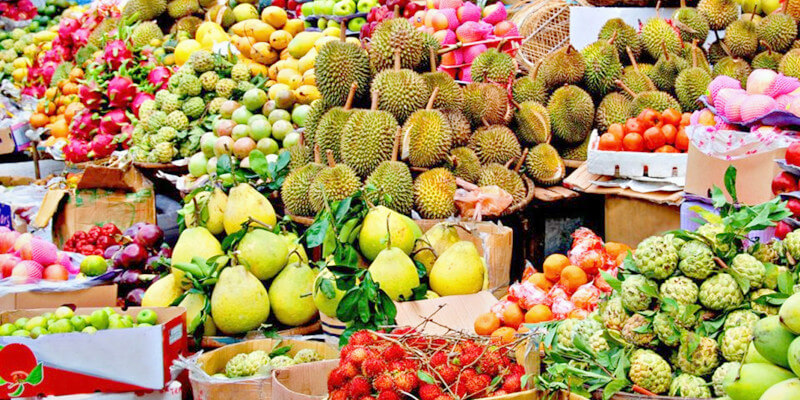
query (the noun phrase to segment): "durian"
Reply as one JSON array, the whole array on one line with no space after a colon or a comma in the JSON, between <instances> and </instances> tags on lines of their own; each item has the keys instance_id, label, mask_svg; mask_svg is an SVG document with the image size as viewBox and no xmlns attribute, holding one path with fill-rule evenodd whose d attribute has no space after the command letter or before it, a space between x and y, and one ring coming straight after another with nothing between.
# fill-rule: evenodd
<instances>
[{"instance_id":1,"label":"durian","mask_svg":"<svg viewBox=\"0 0 800 400\"><path fill-rule=\"evenodd\" d=\"M632 117L631 110L631 100L623 94L617 92L613 92L605 96L598 106L595 118L595 126L598 132L606 132L611 124L617 123L624 124L628 118Z\"/></svg>"},{"instance_id":2,"label":"durian","mask_svg":"<svg viewBox=\"0 0 800 400\"><path fill-rule=\"evenodd\" d=\"M566 170L564 163L557 151L553 146L547 143L543 143L537 145L530 149L525 160L526 174L538 184L550 186L558 184L564 178Z\"/></svg>"},{"instance_id":3,"label":"durian","mask_svg":"<svg viewBox=\"0 0 800 400\"><path fill-rule=\"evenodd\" d=\"M741 81L744 86L745 83L752 70L748 62L739 58L735 58L728 56L721 59L714 65L712 73L713 77L724 75L732 77ZM784 59L791 53L792 52L785 54ZM785 76L787 75L784 71Z\"/></svg>"},{"instance_id":4,"label":"durian","mask_svg":"<svg viewBox=\"0 0 800 400\"><path fill-rule=\"evenodd\" d=\"M552 134L557 138L567 143L581 143L591 131L595 115L595 109L591 96L578 86L571 85L558 88L551 96L550 101L547 106L550 117L552 128Z\"/></svg>"},{"instance_id":5,"label":"durian","mask_svg":"<svg viewBox=\"0 0 800 400\"><path fill-rule=\"evenodd\" d=\"M639 39L637 31L620 18L612 18L605 22L598 35L599 40L609 41L613 38L613 44L617 50L618 56L621 61L627 60L626 48L630 48L634 55L638 57L641 51L641 43Z\"/></svg>"},{"instance_id":6,"label":"durian","mask_svg":"<svg viewBox=\"0 0 800 400\"><path fill-rule=\"evenodd\" d=\"M430 95L430 92L424 79L417 73L409 69L399 69L399 62L397 62L394 69L387 69L380 72L373 79L371 91L374 93L379 93L379 98L378 109L386 111L394 115L398 122L402 123L415 111L424 107Z\"/></svg>"},{"instance_id":7,"label":"durian","mask_svg":"<svg viewBox=\"0 0 800 400\"><path fill-rule=\"evenodd\" d=\"M132 31L130 38L134 48L140 48L149 45L153 39L157 39L159 40L163 38L163 33L157 23L150 21L145 21L135 26Z\"/></svg>"},{"instance_id":8,"label":"durian","mask_svg":"<svg viewBox=\"0 0 800 400\"><path fill-rule=\"evenodd\" d=\"M327 103L336 106L341 106L346 103L350 87L343 83L355 82L357 86L354 101L364 99L369 91L369 85L371 77L369 59L365 50L357 44L341 41L331 41L322 46L315 60L314 67L316 79L316 85L320 93Z\"/></svg>"},{"instance_id":9,"label":"durian","mask_svg":"<svg viewBox=\"0 0 800 400\"><path fill-rule=\"evenodd\" d=\"M470 120L473 127L481 126L485 120L488 124L503 124L507 123L507 114L509 110L508 97L507 93L502 87L488 83L470 83L463 89L464 97L464 113Z\"/></svg>"},{"instance_id":10,"label":"durian","mask_svg":"<svg viewBox=\"0 0 800 400\"><path fill-rule=\"evenodd\" d=\"M495 48L490 48L480 54L474 59L470 69L471 73L471 78L473 82L484 82L495 83L503 85L508 84L510 80L514 77L517 68L516 63L512 57L505 53L499 51Z\"/></svg>"},{"instance_id":11,"label":"durian","mask_svg":"<svg viewBox=\"0 0 800 400\"><path fill-rule=\"evenodd\" d=\"M545 56L536 70L537 72L535 78L541 80L548 89L558 87L567 84L578 84L583 78L586 67L584 59L582 54L570 45L568 45L552 53Z\"/></svg>"},{"instance_id":12,"label":"durian","mask_svg":"<svg viewBox=\"0 0 800 400\"><path fill-rule=\"evenodd\" d=\"M513 204L517 203L524 199L527 192L524 182L518 172L507 168L506 166L496 163L491 163L482 168L477 185L481 187L494 185L499 187L509 193L513 199Z\"/></svg>"},{"instance_id":13,"label":"durian","mask_svg":"<svg viewBox=\"0 0 800 400\"><path fill-rule=\"evenodd\" d=\"M674 85L677 75L683 70L689 67L689 63L681 57L673 53L665 52L658 60L648 75L659 90L670 92L674 91Z\"/></svg>"},{"instance_id":14,"label":"durian","mask_svg":"<svg viewBox=\"0 0 800 400\"><path fill-rule=\"evenodd\" d=\"M516 136L508 127L501 125L489 125L478 129L474 132L468 146L476 153L482 164L486 164L494 162L503 164L521 155L521 146Z\"/></svg>"},{"instance_id":15,"label":"durian","mask_svg":"<svg viewBox=\"0 0 800 400\"><path fill-rule=\"evenodd\" d=\"M680 103L670 94L662 91L648 91L637 94L634 98L631 105L631 114L635 116L640 114L642 110L650 108L660 112L667 109L672 108L681 111Z\"/></svg>"},{"instance_id":16,"label":"durian","mask_svg":"<svg viewBox=\"0 0 800 400\"><path fill-rule=\"evenodd\" d=\"M585 64L584 79L584 87L597 98L601 98L606 94L616 88L614 82L622 76L623 67L619 60L617 49L607 41L603 40L599 40L585 47L581 52L583 56Z\"/></svg>"},{"instance_id":17,"label":"durian","mask_svg":"<svg viewBox=\"0 0 800 400\"><path fill-rule=\"evenodd\" d=\"M419 65L423 57L424 45L424 38L422 32L416 29L407 18L398 17L385 20L377 25L371 37L369 52L371 66L374 72L378 72L393 68L396 50L400 55L400 68L413 69ZM427 56L427 51L424 55Z\"/></svg>"},{"instance_id":18,"label":"durian","mask_svg":"<svg viewBox=\"0 0 800 400\"><path fill-rule=\"evenodd\" d=\"M193 15L189 15L181 18L172 25L170 29L170 33L175 34L182 32L187 33L190 37L194 37L200 24L202 24L203 20Z\"/></svg>"},{"instance_id":19,"label":"durian","mask_svg":"<svg viewBox=\"0 0 800 400\"><path fill-rule=\"evenodd\" d=\"M433 92L434 88L438 88L438 93L433 104L433 109L446 110L462 110L464 102L464 94L459 84L446 72L436 70L435 53L431 47L430 62L431 72L426 72L421 75L431 93Z\"/></svg>"},{"instance_id":20,"label":"durian","mask_svg":"<svg viewBox=\"0 0 800 400\"><path fill-rule=\"evenodd\" d=\"M361 110L350 110L348 103L343 107L334 107L327 111L320 120L314 135L314 145L319 146L320 150L325 152L332 151L335 160L341 161L341 156L340 149L342 132L344 127L353 114L359 112L365 112Z\"/></svg>"},{"instance_id":21,"label":"durian","mask_svg":"<svg viewBox=\"0 0 800 400\"><path fill-rule=\"evenodd\" d=\"M530 76L524 76L515 81L512 86L512 97L515 102L520 103L527 101L535 101L544 104L547 102L548 93L544 84L541 80L535 79Z\"/></svg>"},{"instance_id":22,"label":"durian","mask_svg":"<svg viewBox=\"0 0 800 400\"><path fill-rule=\"evenodd\" d=\"M313 101L310 105L311 106L305 120L304 135L306 142L313 145L314 141L314 136L320 121L324 115L331 107L324 99L318 99Z\"/></svg>"},{"instance_id":23,"label":"durian","mask_svg":"<svg viewBox=\"0 0 800 400\"><path fill-rule=\"evenodd\" d=\"M455 110L451 111L446 110L442 111L449 124L453 135L452 138L453 146L464 146L468 144L472 135L472 132L470 122L467 118L461 111Z\"/></svg>"},{"instance_id":24,"label":"durian","mask_svg":"<svg viewBox=\"0 0 800 400\"><path fill-rule=\"evenodd\" d=\"M791 16L784 13L774 13L770 14L759 22L756 27L756 31L758 39L765 42L768 47L777 52L785 52L791 47L792 43L796 38L798 33L797 24L795 20Z\"/></svg>"},{"instance_id":25,"label":"durian","mask_svg":"<svg viewBox=\"0 0 800 400\"><path fill-rule=\"evenodd\" d=\"M781 60L779 65L778 72L790 77L800 78L800 49L793 49L786 53Z\"/></svg>"},{"instance_id":26,"label":"durian","mask_svg":"<svg viewBox=\"0 0 800 400\"><path fill-rule=\"evenodd\" d=\"M632 92L637 93L650 90L656 90L655 84L653 82L647 74L641 71L639 65L635 59L633 53L629 51L628 55L631 62L631 66L625 68L621 80ZM651 67L648 71L652 71Z\"/></svg>"},{"instance_id":27,"label":"durian","mask_svg":"<svg viewBox=\"0 0 800 400\"><path fill-rule=\"evenodd\" d=\"M770 69L778 72L780 62L783 57L783 54L775 52L768 48L766 50L758 54L752 59L751 64L751 69Z\"/></svg>"},{"instance_id":28,"label":"durian","mask_svg":"<svg viewBox=\"0 0 800 400\"><path fill-rule=\"evenodd\" d=\"M342 129L340 143L340 152L342 161L352 168L359 176L366 177L382 162L390 159L394 138L399 127L394 117L388 112L378 110L374 110L358 112L352 115Z\"/></svg>"},{"instance_id":29,"label":"durian","mask_svg":"<svg viewBox=\"0 0 800 400\"><path fill-rule=\"evenodd\" d=\"M728 26L725 32L725 37L723 41L732 56L742 58L750 58L755 54L758 48L758 37L756 33L756 25L752 22L748 20L736 20Z\"/></svg>"},{"instance_id":30,"label":"durian","mask_svg":"<svg viewBox=\"0 0 800 400\"><path fill-rule=\"evenodd\" d=\"M679 30L681 39L685 42L690 43L696 40L703 44L706 40L710 30L707 22L697 9L692 7L686 7L685 0L681 0L681 7L673 12L672 17L673 22Z\"/></svg>"},{"instance_id":31,"label":"durian","mask_svg":"<svg viewBox=\"0 0 800 400\"><path fill-rule=\"evenodd\" d=\"M309 197L309 190L316 176L324 167L318 163L309 163L295 170L293 170L287 175L281 188L281 198L284 204L285 210L289 213L301 216L313 216L315 212Z\"/></svg>"},{"instance_id":32,"label":"durian","mask_svg":"<svg viewBox=\"0 0 800 400\"><path fill-rule=\"evenodd\" d=\"M413 180L409 169L406 163L397 160L400 138L400 133L398 132L394 140L391 160L381 162L367 178L365 184L365 192L367 197L373 204L385 206L405 215L410 214L413 206Z\"/></svg>"},{"instance_id":33,"label":"durian","mask_svg":"<svg viewBox=\"0 0 800 400\"><path fill-rule=\"evenodd\" d=\"M314 213L318 212L325 207L325 202L332 202L342 200L350 196L358 190L361 186L361 181L355 172L348 166L344 164L335 164L333 157L332 151L327 150L328 166L319 171L310 186L308 193L312 209Z\"/></svg>"},{"instance_id":34,"label":"durian","mask_svg":"<svg viewBox=\"0 0 800 400\"><path fill-rule=\"evenodd\" d=\"M545 106L535 101L528 101L520 104L514 115L515 131L523 143L528 144L536 144L550 141L551 135L551 126L549 114Z\"/></svg>"},{"instance_id":35,"label":"durian","mask_svg":"<svg viewBox=\"0 0 800 400\"><path fill-rule=\"evenodd\" d=\"M559 149L559 153L563 160L581 161L585 161L587 160L589 141L590 143L591 136L587 136L587 138L580 144L576 146L568 147L563 147Z\"/></svg>"},{"instance_id":36,"label":"durian","mask_svg":"<svg viewBox=\"0 0 800 400\"><path fill-rule=\"evenodd\" d=\"M430 219L442 219L453 215L455 211L454 195L457 187L455 178L451 172L444 168L434 168L419 175L414 182L414 198L415 208L423 218Z\"/></svg>"},{"instance_id":37,"label":"durian","mask_svg":"<svg viewBox=\"0 0 800 400\"><path fill-rule=\"evenodd\" d=\"M452 146L453 134L451 127L447 119L440 111L432 109L432 105L438 93L438 86L433 91L426 108L415 112L410 116L403 126L403 159L407 159L410 164L415 167L431 167L436 166L444 162Z\"/></svg>"},{"instance_id":38,"label":"durian","mask_svg":"<svg viewBox=\"0 0 800 400\"><path fill-rule=\"evenodd\" d=\"M185 16L191 15L196 13L201 9L197 0L173 0L167 4L167 11L170 17L176 20L181 18Z\"/></svg>"},{"instance_id":39,"label":"durian","mask_svg":"<svg viewBox=\"0 0 800 400\"><path fill-rule=\"evenodd\" d=\"M481 169L481 164L479 159L474 151L467 147L458 147L451 151L448 165L455 176L471 183L476 183L480 177Z\"/></svg>"},{"instance_id":40,"label":"durian","mask_svg":"<svg viewBox=\"0 0 800 400\"><path fill-rule=\"evenodd\" d=\"M135 14L138 21L146 21L155 19L167 10L167 4L166 0L131 0L126 2L122 12L122 17L127 19Z\"/></svg>"},{"instance_id":41,"label":"durian","mask_svg":"<svg viewBox=\"0 0 800 400\"><path fill-rule=\"evenodd\" d=\"M653 59L657 59L665 52L679 54L682 48L682 42L679 33L666 21L658 17L648 19L642 27L640 32L643 47L646 51Z\"/></svg>"},{"instance_id":42,"label":"durian","mask_svg":"<svg viewBox=\"0 0 800 400\"><path fill-rule=\"evenodd\" d=\"M733 0L700 0L697 6L697 9L700 14L707 22L711 30L723 30L738 18L739 10L738 4Z\"/></svg>"},{"instance_id":43,"label":"durian","mask_svg":"<svg viewBox=\"0 0 800 400\"><path fill-rule=\"evenodd\" d=\"M699 97L707 91L708 86L712 79L709 73L704 69L697 66L696 54L693 62L693 66L680 72L675 82L675 92L683 110L689 112L697 110L701 108L697 101Z\"/></svg>"}]
</instances>

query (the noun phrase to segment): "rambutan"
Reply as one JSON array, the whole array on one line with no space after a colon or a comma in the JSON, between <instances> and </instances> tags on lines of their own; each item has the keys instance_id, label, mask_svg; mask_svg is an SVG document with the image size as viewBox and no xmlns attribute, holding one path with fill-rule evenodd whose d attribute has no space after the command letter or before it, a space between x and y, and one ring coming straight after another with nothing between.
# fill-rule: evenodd
<instances>
[{"instance_id":1,"label":"rambutan","mask_svg":"<svg viewBox=\"0 0 800 400\"><path fill-rule=\"evenodd\" d=\"M361 368L364 375L371 378L379 375L387 370L387 363L383 359L377 358L370 358L365 360L362 364Z\"/></svg>"},{"instance_id":2,"label":"rambutan","mask_svg":"<svg viewBox=\"0 0 800 400\"><path fill-rule=\"evenodd\" d=\"M504 390L508 393L512 393L517 392L521 390L521 375L517 374L506 375L502 386L502 390Z\"/></svg>"},{"instance_id":3,"label":"rambutan","mask_svg":"<svg viewBox=\"0 0 800 400\"><path fill-rule=\"evenodd\" d=\"M431 356L430 363L431 366L436 367L446 364L448 361L448 357L446 353L442 351L438 351Z\"/></svg>"},{"instance_id":4,"label":"rambutan","mask_svg":"<svg viewBox=\"0 0 800 400\"><path fill-rule=\"evenodd\" d=\"M366 346L374 344L375 340L377 337L374 333L367 330L362 330L353 333L350 338L348 343L353 345L360 346L358 345Z\"/></svg>"},{"instance_id":5,"label":"rambutan","mask_svg":"<svg viewBox=\"0 0 800 400\"><path fill-rule=\"evenodd\" d=\"M346 400L348 399L346 390L342 389L338 389L329 392L329 396L330 400Z\"/></svg>"},{"instance_id":6,"label":"rambutan","mask_svg":"<svg viewBox=\"0 0 800 400\"><path fill-rule=\"evenodd\" d=\"M345 377L349 379L355 377L359 374L359 370L356 366L349 362L345 362L345 363L340 365L339 369L341 370Z\"/></svg>"},{"instance_id":7,"label":"rambutan","mask_svg":"<svg viewBox=\"0 0 800 400\"><path fill-rule=\"evenodd\" d=\"M438 396L442 394L442 390L437 386L433 384L424 383L420 385L419 392L419 396L421 400L435 400Z\"/></svg>"},{"instance_id":8,"label":"rambutan","mask_svg":"<svg viewBox=\"0 0 800 400\"><path fill-rule=\"evenodd\" d=\"M348 378L342 368L336 368L329 374L327 383L329 392L335 389L343 388L346 384Z\"/></svg>"},{"instance_id":9,"label":"rambutan","mask_svg":"<svg viewBox=\"0 0 800 400\"><path fill-rule=\"evenodd\" d=\"M401 400L400 396L395 392L392 390L381 390L378 395L377 400Z\"/></svg>"},{"instance_id":10,"label":"rambutan","mask_svg":"<svg viewBox=\"0 0 800 400\"><path fill-rule=\"evenodd\" d=\"M357 376L348 383L346 388L348 397L352 399L360 399L361 397L370 395L372 387L369 382L365 377L361 376Z\"/></svg>"},{"instance_id":11,"label":"rambutan","mask_svg":"<svg viewBox=\"0 0 800 400\"><path fill-rule=\"evenodd\" d=\"M394 382L399 391L409 393L417 387L419 383L417 376L414 372L406 370L399 372L395 375Z\"/></svg>"},{"instance_id":12,"label":"rambutan","mask_svg":"<svg viewBox=\"0 0 800 400\"><path fill-rule=\"evenodd\" d=\"M494 376L498 374L504 363L503 357L498 353L493 351L489 351L484 354L480 359L478 365L482 373L488 374Z\"/></svg>"},{"instance_id":13,"label":"rambutan","mask_svg":"<svg viewBox=\"0 0 800 400\"><path fill-rule=\"evenodd\" d=\"M356 367L360 367L361 363L368 358L368 353L366 349L362 347L357 347L351 351L348 355L346 360L351 363L355 365Z\"/></svg>"},{"instance_id":14,"label":"rambutan","mask_svg":"<svg viewBox=\"0 0 800 400\"><path fill-rule=\"evenodd\" d=\"M435 368L445 383L449 385L455 382L458 377L458 373L459 373L458 369L454 366L450 364L445 364Z\"/></svg>"},{"instance_id":15,"label":"rambutan","mask_svg":"<svg viewBox=\"0 0 800 400\"><path fill-rule=\"evenodd\" d=\"M373 382L373 386L380 392L387 391L394 391L395 387L394 381L392 377L387 373L383 373L375 378Z\"/></svg>"},{"instance_id":16,"label":"rambutan","mask_svg":"<svg viewBox=\"0 0 800 400\"><path fill-rule=\"evenodd\" d=\"M384 358L389 361L396 360L400 360L405 359L408 355L406 351L398 344L393 344L387 348L382 354Z\"/></svg>"}]
</instances>

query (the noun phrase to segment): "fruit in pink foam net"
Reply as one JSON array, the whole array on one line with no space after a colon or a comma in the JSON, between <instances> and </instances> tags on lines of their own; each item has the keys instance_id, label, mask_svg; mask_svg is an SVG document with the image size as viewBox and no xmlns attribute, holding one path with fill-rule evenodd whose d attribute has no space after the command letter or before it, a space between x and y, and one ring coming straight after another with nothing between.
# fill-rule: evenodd
<instances>
[{"instance_id":1,"label":"fruit in pink foam net","mask_svg":"<svg viewBox=\"0 0 800 400\"><path fill-rule=\"evenodd\" d=\"M22 261L20 258L11 254L0 254L0 278L6 278L10 277L13 269L18 263Z\"/></svg>"},{"instance_id":2,"label":"fruit in pink foam net","mask_svg":"<svg viewBox=\"0 0 800 400\"><path fill-rule=\"evenodd\" d=\"M12 270L11 277L15 282L22 283L31 283L42 279L43 275L43 266L35 261L20 261Z\"/></svg>"},{"instance_id":3,"label":"fruit in pink foam net","mask_svg":"<svg viewBox=\"0 0 800 400\"><path fill-rule=\"evenodd\" d=\"M507 12L503 3L499 1L498 3L492 4L485 7L483 11L483 21L490 24L494 25L502 21L505 21L507 16Z\"/></svg>"},{"instance_id":4,"label":"fruit in pink foam net","mask_svg":"<svg viewBox=\"0 0 800 400\"><path fill-rule=\"evenodd\" d=\"M43 279L50 281L66 281L69 277L69 273L66 268L62 265L58 264L52 264L43 269Z\"/></svg>"},{"instance_id":5,"label":"fruit in pink foam net","mask_svg":"<svg viewBox=\"0 0 800 400\"><path fill-rule=\"evenodd\" d=\"M28 233L24 233L19 236L15 241L13 247L14 251L20 251L23 246L31 241L33 238L32 234Z\"/></svg>"},{"instance_id":6,"label":"fruit in pink foam net","mask_svg":"<svg viewBox=\"0 0 800 400\"><path fill-rule=\"evenodd\" d=\"M475 4L470 2L466 2L457 9L457 16L460 22L463 24L467 22L476 22L480 20L481 16L481 9Z\"/></svg>"},{"instance_id":7,"label":"fruit in pink foam net","mask_svg":"<svg viewBox=\"0 0 800 400\"><path fill-rule=\"evenodd\" d=\"M463 49L463 63L471 64L476 57L486 51L487 49L486 45L482 44L477 45L469 46Z\"/></svg>"},{"instance_id":8,"label":"fruit in pink foam net","mask_svg":"<svg viewBox=\"0 0 800 400\"><path fill-rule=\"evenodd\" d=\"M492 33L493 29L492 25L484 23L471 21L463 22L456 30L456 34L459 40L463 42L468 43L479 41L486 39L489 34Z\"/></svg>"}]
</instances>

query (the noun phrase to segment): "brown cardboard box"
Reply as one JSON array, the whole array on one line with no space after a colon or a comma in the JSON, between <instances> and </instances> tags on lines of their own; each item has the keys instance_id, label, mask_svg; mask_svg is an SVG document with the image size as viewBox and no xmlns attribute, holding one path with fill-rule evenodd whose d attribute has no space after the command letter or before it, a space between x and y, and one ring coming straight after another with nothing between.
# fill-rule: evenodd
<instances>
[{"instance_id":1,"label":"brown cardboard box","mask_svg":"<svg viewBox=\"0 0 800 400\"><path fill-rule=\"evenodd\" d=\"M605 199L605 240L623 243L634 248L644 239L650 236L660 234L667 231L680 229L680 205L656 203L650 201L622 196L608 195Z\"/></svg>"},{"instance_id":2,"label":"brown cardboard box","mask_svg":"<svg viewBox=\"0 0 800 400\"><path fill-rule=\"evenodd\" d=\"M116 306L117 294L117 284L103 285L75 291L55 292L26 292L10 294L0 297L0 312L4 311L24 309L56 308L62 305L70 304L79 307L112 307Z\"/></svg>"},{"instance_id":3,"label":"brown cardboard box","mask_svg":"<svg viewBox=\"0 0 800 400\"><path fill-rule=\"evenodd\" d=\"M52 189L46 194L34 223L38 227L45 227L52 218L53 224L53 241L60 246L76 231L89 229L93 226L111 222L123 231L137 222L156 223L155 196L152 183L133 167L124 170L89 166L75 190ZM104 188L109 186L114 190L108 190Z\"/></svg>"},{"instance_id":4,"label":"brown cardboard box","mask_svg":"<svg viewBox=\"0 0 800 400\"><path fill-rule=\"evenodd\" d=\"M728 166L733 165L737 170L736 189L739 202L748 205L755 205L768 201L774 197L771 188L771 182L775 174L776 166L774 160L781 157L784 152L780 149L768 152L761 153L730 161L717 158L703 153L691 143L688 153L687 172L685 187L685 192L709 198L709 191L714 186L720 187L727 194L724 188L724 176Z\"/></svg>"}]
</instances>

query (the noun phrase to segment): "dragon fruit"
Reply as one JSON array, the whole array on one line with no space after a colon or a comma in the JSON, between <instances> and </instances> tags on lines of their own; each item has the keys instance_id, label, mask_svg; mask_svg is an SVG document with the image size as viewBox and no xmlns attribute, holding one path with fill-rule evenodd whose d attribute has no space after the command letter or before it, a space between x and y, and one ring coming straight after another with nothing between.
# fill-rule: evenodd
<instances>
[{"instance_id":1,"label":"dragon fruit","mask_svg":"<svg viewBox=\"0 0 800 400\"><path fill-rule=\"evenodd\" d=\"M78 95L81 102L87 109L93 110L97 110L100 108L103 98L103 96L96 83L92 81L90 83L84 84L79 87L79 91Z\"/></svg>"},{"instance_id":2,"label":"dragon fruit","mask_svg":"<svg viewBox=\"0 0 800 400\"><path fill-rule=\"evenodd\" d=\"M154 100L154 95L144 92L138 92L131 103L131 108L134 114L138 119L139 115L139 109L142 103L146 100Z\"/></svg>"},{"instance_id":3,"label":"dragon fruit","mask_svg":"<svg viewBox=\"0 0 800 400\"><path fill-rule=\"evenodd\" d=\"M118 108L122 109L126 108L133 99L137 91L131 79L127 77L116 76L108 82L107 92L107 96L109 100L109 105L114 108Z\"/></svg>"},{"instance_id":4,"label":"dragon fruit","mask_svg":"<svg viewBox=\"0 0 800 400\"><path fill-rule=\"evenodd\" d=\"M162 66L158 66L150 71L147 78L148 82L154 87L155 91L167 89L167 84L169 79L172 74L169 68Z\"/></svg>"},{"instance_id":5,"label":"dragon fruit","mask_svg":"<svg viewBox=\"0 0 800 400\"><path fill-rule=\"evenodd\" d=\"M119 143L123 149L127 149L130 147L132 139L132 134L134 127L131 123L123 127L120 134L115 137L115 143Z\"/></svg>"},{"instance_id":6,"label":"dragon fruit","mask_svg":"<svg viewBox=\"0 0 800 400\"><path fill-rule=\"evenodd\" d=\"M89 143L83 140L79 139L71 139L69 143L63 149L66 160L75 163L83 162L88 161L88 154L90 150Z\"/></svg>"},{"instance_id":7,"label":"dragon fruit","mask_svg":"<svg viewBox=\"0 0 800 400\"><path fill-rule=\"evenodd\" d=\"M87 155L91 158L103 158L111 155L117 146L113 135L101 133L95 136L92 140L90 144L90 151Z\"/></svg>"},{"instance_id":8,"label":"dragon fruit","mask_svg":"<svg viewBox=\"0 0 800 400\"><path fill-rule=\"evenodd\" d=\"M94 133L99 127L100 122L98 118L94 118L94 113L89 110L85 110L74 117L71 126L71 133L72 137L83 140L88 140L92 137Z\"/></svg>"},{"instance_id":9,"label":"dragon fruit","mask_svg":"<svg viewBox=\"0 0 800 400\"><path fill-rule=\"evenodd\" d=\"M133 55L125 43L121 40L118 39L107 42L104 52L102 56L102 60L109 64L110 67L115 70L119 69L121 66L126 65L131 62Z\"/></svg>"},{"instance_id":10,"label":"dragon fruit","mask_svg":"<svg viewBox=\"0 0 800 400\"><path fill-rule=\"evenodd\" d=\"M129 124L130 120L123 109L113 109L100 119L100 124L99 128L101 134L108 134L113 135L119 133L124 125Z\"/></svg>"}]
</instances>

